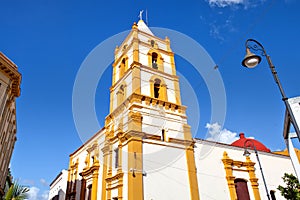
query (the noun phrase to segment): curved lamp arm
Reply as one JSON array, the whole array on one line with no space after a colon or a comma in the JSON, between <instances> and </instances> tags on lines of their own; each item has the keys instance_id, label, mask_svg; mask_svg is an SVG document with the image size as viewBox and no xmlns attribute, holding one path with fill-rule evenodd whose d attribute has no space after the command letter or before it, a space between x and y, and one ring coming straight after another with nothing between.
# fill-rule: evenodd
<instances>
[{"instance_id":1,"label":"curved lamp arm","mask_svg":"<svg viewBox=\"0 0 300 200\"><path fill-rule=\"evenodd\" d=\"M245 43L246 48L252 49L256 51L261 51L263 56L267 56L267 54L264 47L261 43L254 39L250 39L252 38L248 39L247 39ZM254 42L255 44L253 45L249 44L250 42Z\"/></svg>"}]
</instances>

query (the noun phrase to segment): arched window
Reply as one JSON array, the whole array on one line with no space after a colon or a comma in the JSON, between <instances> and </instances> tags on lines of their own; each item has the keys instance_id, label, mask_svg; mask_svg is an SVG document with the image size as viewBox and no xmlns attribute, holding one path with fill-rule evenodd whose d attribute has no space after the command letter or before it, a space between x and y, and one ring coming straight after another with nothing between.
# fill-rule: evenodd
<instances>
[{"instance_id":1,"label":"arched window","mask_svg":"<svg viewBox=\"0 0 300 200\"><path fill-rule=\"evenodd\" d=\"M247 184L247 181L243 179L239 178L238 178L234 180L237 197L237 200L250 200L250 197Z\"/></svg>"},{"instance_id":2,"label":"arched window","mask_svg":"<svg viewBox=\"0 0 300 200\"><path fill-rule=\"evenodd\" d=\"M158 54L154 52L152 54L152 68L157 69L158 69L158 62L157 64L158 60Z\"/></svg>"},{"instance_id":3,"label":"arched window","mask_svg":"<svg viewBox=\"0 0 300 200\"><path fill-rule=\"evenodd\" d=\"M115 168L116 170L119 166L119 148L118 147L114 150L115 158Z\"/></svg>"},{"instance_id":4,"label":"arched window","mask_svg":"<svg viewBox=\"0 0 300 200\"><path fill-rule=\"evenodd\" d=\"M148 58L148 66L154 69L161 70L159 71L164 71L164 60L162 56L159 52L154 50L150 50L147 54Z\"/></svg>"},{"instance_id":5,"label":"arched window","mask_svg":"<svg viewBox=\"0 0 300 200\"><path fill-rule=\"evenodd\" d=\"M163 128L162 131L161 141L165 141L165 130Z\"/></svg>"},{"instance_id":6,"label":"arched window","mask_svg":"<svg viewBox=\"0 0 300 200\"><path fill-rule=\"evenodd\" d=\"M153 75L149 81L150 83L150 95L152 98L156 98L162 100L167 101L167 86L164 81L164 79L158 76L154 75L154 77Z\"/></svg>"},{"instance_id":7,"label":"arched window","mask_svg":"<svg viewBox=\"0 0 300 200\"><path fill-rule=\"evenodd\" d=\"M160 93L161 81L160 79L155 79L154 84L154 89L153 87L154 91L154 98L159 98L160 97Z\"/></svg>"}]
</instances>

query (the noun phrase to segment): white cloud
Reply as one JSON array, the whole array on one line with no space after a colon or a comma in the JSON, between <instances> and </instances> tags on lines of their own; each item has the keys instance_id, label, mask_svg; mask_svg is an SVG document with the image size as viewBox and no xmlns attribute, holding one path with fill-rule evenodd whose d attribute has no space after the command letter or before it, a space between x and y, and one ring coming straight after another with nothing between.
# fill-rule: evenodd
<instances>
[{"instance_id":1,"label":"white cloud","mask_svg":"<svg viewBox=\"0 0 300 200\"><path fill-rule=\"evenodd\" d=\"M47 190L42 193L44 194L41 194L41 200L48 200L49 191Z\"/></svg>"},{"instance_id":2,"label":"white cloud","mask_svg":"<svg viewBox=\"0 0 300 200\"><path fill-rule=\"evenodd\" d=\"M48 200L48 195L49 191L46 190L45 192L44 190L42 194L40 194L40 189L36 187L32 186L34 187L30 187L30 189L28 193L28 199L26 200Z\"/></svg>"},{"instance_id":3,"label":"white cloud","mask_svg":"<svg viewBox=\"0 0 300 200\"><path fill-rule=\"evenodd\" d=\"M44 186L49 186L49 185L45 179L41 178L40 181L40 183Z\"/></svg>"},{"instance_id":4,"label":"white cloud","mask_svg":"<svg viewBox=\"0 0 300 200\"><path fill-rule=\"evenodd\" d=\"M25 180L21 180L22 184L25 185L34 185L35 183L35 181L33 180L27 179L23 179Z\"/></svg>"},{"instance_id":5,"label":"white cloud","mask_svg":"<svg viewBox=\"0 0 300 200\"><path fill-rule=\"evenodd\" d=\"M236 5L240 5L246 2L243 0L208 0L210 6L224 7L229 6Z\"/></svg>"},{"instance_id":6,"label":"white cloud","mask_svg":"<svg viewBox=\"0 0 300 200\"><path fill-rule=\"evenodd\" d=\"M220 125L217 123L209 124L208 122L206 125L207 130L208 128L208 132L209 136L207 137L207 141L208 140L214 141L222 143L230 144L240 138L238 136L237 138L237 133L231 131L226 129L221 129L221 125Z\"/></svg>"},{"instance_id":7,"label":"white cloud","mask_svg":"<svg viewBox=\"0 0 300 200\"><path fill-rule=\"evenodd\" d=\"M213 7L225 8L226 7L237 8L241 7L245 9L252 8L257 6L265 2L267 0L207 0L210 6ZM291 0L285 0L288 1L293 1Z\"/></svg>"},{"instance_id":8,"label":"white cloud","mask_svg":"<svg viewBox=\"0 0 300 200\"><path fill-rule=\"evenodd\" d=\"M28 193L28 200L38 200L38 194L40 190L39 188L32 186L34 187L30 187L30 189Z\"/></svg>"},{"instance_id":9,"label":"white cloud","mask_svg":"<svg viewBox=\"0 0 300 200\"><path fill-rule=\"evenodd\" d=\"M222 16L221 18L217 20L218 19L210 20L212 21L208 24L210 29L210 36L211 36L215 39L220 40L218 41L222 42L226 41L226 36L227 36L232 33L238 32L237 28L235 28L234 21L234 15L226 16L219 14Z\"/></svg>"},{"instance_id":10,"label":"white cloud","mask_svg":"<svg viewBox=\"0 0 300 200\"><path fill-rule=\"evenodd\" d=\"M220 30L222 27L215 24L210 24L210 34L212 37L221 41L224 41L224 37L221 35Z\"/></svg>"}]
</instances>

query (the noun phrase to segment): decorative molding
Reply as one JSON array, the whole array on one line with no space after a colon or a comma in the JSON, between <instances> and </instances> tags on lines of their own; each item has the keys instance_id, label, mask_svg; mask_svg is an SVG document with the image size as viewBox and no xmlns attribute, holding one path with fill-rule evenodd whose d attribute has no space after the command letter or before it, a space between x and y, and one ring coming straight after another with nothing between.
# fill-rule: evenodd
<instances>
[{"instance_id":1,"label":"decorative molding","mask_svg":"<svg viewBox=\"0 0 300 200\"><path fill-rule=\"evenodd\" d=\"M250 157L246 157L246 162L240 161L236 161L230 158L229 157L226 151L224 151L222 160L226 174L226 178L228 186L231 199L232 200L236 200L237 198L234 180L237 178L233 175L233 171L241 171L248 172L249 176L249 180L250 180L255 200L260 200L261 198L260 197L258 185L258 178L256 178L254 165L256 164L250 160ZM234 167L243 168L247 168L245 169L235 169Z\"/></svg>"}]
</instances>

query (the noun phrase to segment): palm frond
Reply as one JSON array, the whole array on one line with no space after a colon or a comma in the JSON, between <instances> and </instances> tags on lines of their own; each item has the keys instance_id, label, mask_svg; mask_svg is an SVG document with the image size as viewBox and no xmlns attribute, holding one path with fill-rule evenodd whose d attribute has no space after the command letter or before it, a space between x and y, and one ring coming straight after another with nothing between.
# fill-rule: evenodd
<instances>
[{"instance_id":1,"label":"palm frond","mask_svg":"<svg viewBox=\"0 0 300 200\"><path fill-rule=\"evenodd\" d=\"M26 187L19 184L20 183L14 182L7 192L4 198L4 200L24 200L28 198L28 196L29 188Z\"/></svg>"}]
</instances>

